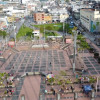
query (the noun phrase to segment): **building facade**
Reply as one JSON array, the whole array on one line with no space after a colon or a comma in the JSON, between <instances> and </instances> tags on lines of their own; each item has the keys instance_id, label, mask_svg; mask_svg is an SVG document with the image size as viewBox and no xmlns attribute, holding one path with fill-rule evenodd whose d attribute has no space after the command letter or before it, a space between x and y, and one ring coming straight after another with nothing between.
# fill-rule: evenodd
<instances>
[{"instance_id":1,"label":"building facade","mask_svg":"<svg viewBox=\"0 0 100 100\"><path fill-rule=\"evenodd\" d=\"M34 20L36 23L40 24L45 23L45 19L44 16L45 18L45 13L43 12L38 12L33 14Z\"/></svg>"},{"instance_id":2,"label":"building facade","mask_svg":"<svg viewBox=\"0 0 100 100\"><path fill-rule=\"evenodd\" d=\"M45 14L45 15L44 19L46 23L51 23L52 22L52 18L51 14Z\"/></svg>"},{"instance_id":3,"label":"building facade","mask_svg":"<svg viewBox=\"0 0 100 100\"><path fill-rule=\"evenodd\" d=\"M7 20L9 24L10 23L14 22L14 16L7 16Z\"/></svg>"},{"instance_id":4,"label":"building facade","mask_svg":"<svg viewBox=\"0 0 100 100\"><path fill-rule=\"evenodd\" d=\"M64 22L69 16L68 14L60 14L60 22Z\"/></svg>"},{"instance_id":5,"label":"building facade","mask_svg":"<svg viewBox=\"0 0 100 100\"><path fill-rule=\"evenodd\" d=\"M88 31L93 32L100 32L100 23L99 25L100 19L100 12L94 9L81 9L80 12L80 19L81 23Z\"/></svg>"}]
</instances>

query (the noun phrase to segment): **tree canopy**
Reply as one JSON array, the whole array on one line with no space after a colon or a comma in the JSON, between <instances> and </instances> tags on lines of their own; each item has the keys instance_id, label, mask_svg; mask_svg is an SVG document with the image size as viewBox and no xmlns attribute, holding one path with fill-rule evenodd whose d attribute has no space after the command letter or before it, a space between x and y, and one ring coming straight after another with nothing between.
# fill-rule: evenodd
<instances>
[{"instance_id":1,"label":"tree canopy","mask_svg":"<svg viewBox=\"0 0 100 100\"><path fill-rule=\"evenodd\" d=\"M7 35L8 34L4 31L0 30L0 36L3 36L4 39Z\"/></svg>"}]
</instances>

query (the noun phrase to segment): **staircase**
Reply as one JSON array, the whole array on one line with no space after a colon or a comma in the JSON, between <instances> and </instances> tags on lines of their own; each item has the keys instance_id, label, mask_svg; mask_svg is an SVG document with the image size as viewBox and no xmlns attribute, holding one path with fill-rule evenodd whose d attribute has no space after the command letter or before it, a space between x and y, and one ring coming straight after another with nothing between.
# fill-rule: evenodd
<instances>
[{"instance_id":1,"label":"staircase","mask_svg":"<svg viewBox=\"0 0 100 100\"><path fill-rule=\"evenodd\" d=\"M59 48L64 50L71 44L66 44L60 47L62 48Z\"/></svg>"},{"instance_id":2,"label":"staircase","mask_svg":"<svg viewBox=\"0 0 100 100\"><path fill-rule=\"evenodd\" d=\"M12 51L17 53L18 52L20 51L14 48L15 47L11 48L10 46L10 48Z\"/></svg>"}]
</instances>

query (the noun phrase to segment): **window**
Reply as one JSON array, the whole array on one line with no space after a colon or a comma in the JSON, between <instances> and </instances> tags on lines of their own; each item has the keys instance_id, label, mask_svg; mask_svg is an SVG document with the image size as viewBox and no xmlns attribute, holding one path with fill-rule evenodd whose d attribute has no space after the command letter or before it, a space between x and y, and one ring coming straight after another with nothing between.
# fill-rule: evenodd
<instances>
[{"instance_id":1,"label":"window","mask_svg":"<svg viewBox=\"0 0 100 100\"><path fill-rule=\"evenodd\" d=\"M21 100L25 100L25 96L23 94L21 97Z\"/></svg>"}]
</instances>

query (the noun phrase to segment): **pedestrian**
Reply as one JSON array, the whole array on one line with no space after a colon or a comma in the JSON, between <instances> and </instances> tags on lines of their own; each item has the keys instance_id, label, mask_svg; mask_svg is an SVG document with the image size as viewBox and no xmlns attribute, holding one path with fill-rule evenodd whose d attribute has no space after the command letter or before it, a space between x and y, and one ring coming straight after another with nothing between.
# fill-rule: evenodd
<instances>
[{"instance_id":1,"label":"pedestrian","mask_svg":"<svg viewBox=\"0 0 100 100\"><path fill-rule=\"evenodd\" d=\"M55 95L55 90L53 90L53 95Z\"/></svg>"},{"instance_id":2,"label":"pedestrian","mask_svg":"<svg viewBox=\"0 0 100 100\"><path fill-rule=\"evenodd\" d=\"M72 86L71 86L72 94L74 89Z\"/></svg>"},{"instance_id":3,"label":"pedestrian","mask_svg":"<svg viewBox=\"0 0 100 100\"><path fill-rule=\"evenodd\" d=\"M12 94L12 90L9 90L11 94Z\"/></svg>"},{"instance_id":4,"label":"pedestrian","mask_svg":"<svg viewBox=\"0 0 100 100\"><path fill-rule=\"evenodd\" d=\"M7 93L8 95L9 91L7 88Z\"/></svg>"},{"instance_id":5,"label":"pedestrian","mask_svg":"<svg viewBox=\"0 0 100 100\"><path fill-rule=\"evenodd\" d=\"M14 65L12 68L14 69Z\"/></svg>"},{"instance_id":6,"label":"pedestrian","mask_svg":"<svg viewBox=\"0 0 100 100\"><path fill-rule=\"evenodd\" d=\"M51 61L50 64L51 66Z\"/></svg>"}]
</instances>

